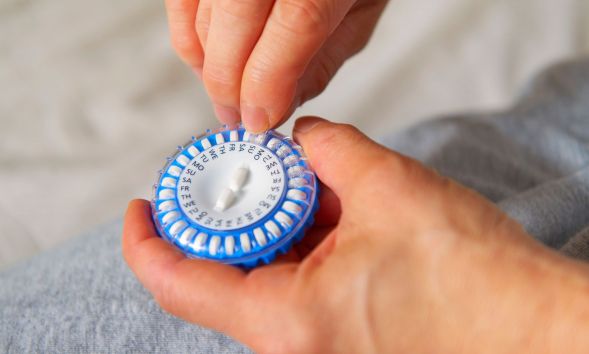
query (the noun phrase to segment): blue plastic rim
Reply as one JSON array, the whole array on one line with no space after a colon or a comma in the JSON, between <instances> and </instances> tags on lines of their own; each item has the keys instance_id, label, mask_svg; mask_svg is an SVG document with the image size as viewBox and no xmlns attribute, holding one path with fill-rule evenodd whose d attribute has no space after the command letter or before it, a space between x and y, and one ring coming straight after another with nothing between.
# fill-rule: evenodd
<instances>
[{"instance_id":1,"label":"blue plastic rim","mask_svg":"<svg viewBox=\"0 0 589 354\"><path fill-rule=\"evenodd\" d=\"M176 153L168 159L166 164L159 174L152 201L153 220L160 236L178 248L188 257L208 259L248 268L272 262L278 253L286 253L294 243L302 239L306 230L312 225L314 215L318 208L318 183L315 175L310 168L303 150L292 139L272 130L262 134L249 134L242 126L232 127L225 126L214 131L208 130L203 136L195 137L187 144L179 147ZM205 226L194 221L185 212L181 206L187 200L180 200L178 188L179 179L183 171L199 158L202 153L214 146L221 148L240 142L246 142L261 147L279 159L284 178L282 192L275 206L254 223L241 228L218 230L212 225Z\"/></svg>"}]
</instances>

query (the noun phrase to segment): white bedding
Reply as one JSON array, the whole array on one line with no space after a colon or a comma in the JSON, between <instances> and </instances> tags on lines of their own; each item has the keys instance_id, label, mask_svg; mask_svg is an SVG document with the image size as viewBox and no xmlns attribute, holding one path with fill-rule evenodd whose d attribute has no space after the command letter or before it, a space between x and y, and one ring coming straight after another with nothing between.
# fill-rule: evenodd
<instances>
[{"instance_id":1,"label":"white bedding","mask_svg":"<svg viewBox=\"0 0 589 354\"><path fill-rule=\"evenodd\" d=\"M163 4L138 0L115 1L37 0L0 0L0 172L0 268L64 241L89 228L121 216L130 197L149 197L153 181L167 154L194 134L216 125L203 89L175 57L168 43ZM587 54L589 50L589 2L581 0L397 0L391 2L369 47L344 67L324 94L296 114L315 114L355 124L372 136L436 115L458 111L494 108L509 103L528 77L550 63L569 57Z\"/></svg>"}]
</instances>

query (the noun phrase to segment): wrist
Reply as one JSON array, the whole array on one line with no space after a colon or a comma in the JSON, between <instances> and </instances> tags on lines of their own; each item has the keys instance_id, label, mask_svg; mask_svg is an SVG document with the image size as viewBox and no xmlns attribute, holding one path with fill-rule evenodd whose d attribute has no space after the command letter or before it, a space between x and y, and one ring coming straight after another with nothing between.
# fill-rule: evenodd
<instances>
[{"instance_id":1,"label":"wrist","mask_svg":"<svg viewBox=\"0 0 589 354\"><path fill-rule=\"evenodd\" d=\"M538 244L528 247L514 247L505 252L511 255L508 260L496 269L494 286L501 290L496 296L504 299L497 301L491 299L490 304L502 304L503 308L489 308L487 314L495 320L490 322L495 326L497 342L489 342L489 352L499 353L497 344L502 342L505 344L503 352L584 353L589 347L589 283L589 271L585 265L567 258Z\"/></svg>"},{"instance_id":2,"label":"wrist","mask_svg":"<svg viewBox=\"0 0 589 354\"><path fill-rule=\"evenodd\" d=\"M431 293L433 306L422 329L428 331L428 336L435 347L428 349L443 352L454 352L459 351L483 353L509 353L524 352L571 353L586 352L589 344L589 267L583 264L564 257L532 240L521 242L494 239L482 246L472 248L464 245L441 267L435 277L442 280Z\"/></svg>"}]
</instances>

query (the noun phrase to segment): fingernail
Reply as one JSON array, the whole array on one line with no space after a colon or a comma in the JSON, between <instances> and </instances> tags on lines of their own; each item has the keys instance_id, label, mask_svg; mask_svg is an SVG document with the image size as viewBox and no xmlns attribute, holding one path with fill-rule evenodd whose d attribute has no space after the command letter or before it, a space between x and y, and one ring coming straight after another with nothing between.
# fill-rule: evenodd
<instances>
[{"instance_id":1,"label":"fingernail","mask_svg":"<svg viewBox=\"0 0 589 354\"><path fill-rule=\"evenodd\" d=\"M326 120L318 117L302 117L297 120L293 129L294 133L306 133L310 131L319 123L324 121Z\"/></svg>"},{"instance_id":2,"label":"fingernail","mask_svg":"<svg viewBox=\"0 0 589 354\"><path fill-rule=\"evenodd\" d=\"M215 114L220 121L225 124L234 124L238 123L240 119L240 115L238 111L234 108L217 104L214 104L214 108Z\"/></svg>"},{"instance_id":3,"label":"fingernail","mask_svg":"<svg viewBox=\"0 0 589 354\"><path fill-rule=\"evenodd\" d=\"M242 108L242 119L246 129L253 133L259 133L264 132L268 130L270 125L269 122L269 116L265 110L259 107L253 107L243 103Z\"/></svg>"}]
</instances>

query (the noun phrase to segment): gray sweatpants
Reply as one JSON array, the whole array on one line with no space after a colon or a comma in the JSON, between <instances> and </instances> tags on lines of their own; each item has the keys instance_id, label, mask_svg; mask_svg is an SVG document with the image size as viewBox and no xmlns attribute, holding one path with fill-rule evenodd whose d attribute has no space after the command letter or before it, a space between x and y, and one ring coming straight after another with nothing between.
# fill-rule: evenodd
<instances>
[{"instance_id":1,"label":"gray sweatpants","mask_svg":"<svg viewBox=\"0 0 589 354\"><path fill-rule=\"evenodd\" d=\"M441 172L482 193L523 224L526 229L540 241L571 256L589 260L589 61L566 64L553 68L536 79L515 106L503 112L453 117L429 122L382 140L386 145L419 159ZM113 352L168 352L172 353L203 352L225 353L248 352L247 348L221 334L186 323L163 312L128 270L122 259L120 245L121 223L115 222L52 251L0 273L0 352L28 353Z\"/></svg>"}]
</instances>

